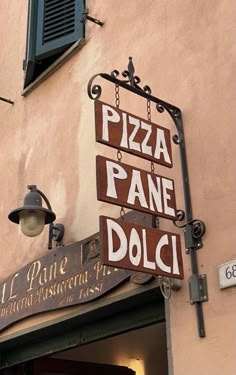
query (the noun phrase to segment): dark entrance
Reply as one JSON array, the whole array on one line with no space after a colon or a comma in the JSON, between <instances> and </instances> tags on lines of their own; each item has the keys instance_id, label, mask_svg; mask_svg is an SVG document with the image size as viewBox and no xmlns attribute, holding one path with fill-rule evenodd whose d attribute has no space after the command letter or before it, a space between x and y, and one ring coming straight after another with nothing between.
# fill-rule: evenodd
<instances>
[{"instance_id":1,"label":"dark entrance","mask_svg":"<svg viewBox=\"0 0 236 375\"><path fill-rule=\"evenodd\" d=\"M46 358L41 359L37 359L29 364L25 364L14 367L3 372L4 375L112 375L135 375L135 372L131 369L121 366L115 366L84 362Z\"/></svg>"},{"instance_id":2,"label":"dark entrance","mask_svg":"<svg viewBox=\"0 0 236 375\"><path fill-rule=\"evenodd\" d=\"M73 361L53 359L38 359L33 362L33 368L32 375L77 375L81 374L82 375L135 375L134 371L126 367L120 366L105 365L92 363Z\"/></svg>"},{"instance_id":3,"label":"dark entrance","mask_svg":"<svg viewBox=\"0 0 236 375\"><path fill-rule=\"evenodd\" d=\"M91 346L96 344L104 349L105 354L110 353L110 345L106 351L103 347L107 339L119 340L118 335L134 335L131 341L137 342L136 330L145 329L150 326L151 333L153 325L161 326L158 324L165 321L165 310L163 298L160 292L158 282L154 280L150 283L131 290L123 294L110 297L106 303L101 299L95 303L86 305L76 312L53 321L40 324L36 329L27 329L8 336L0 341L0 375L22 375L22 368L24 375L71 375L75 374L82 375L97 375L102 367L102 374L127 375L135 374L135 369L128 361L106 361L107 358L99 358L95 356L96 350ZM83 361L93 366L90 362L98 364L96 370L86 372L82 371L71 372L59 365L59 370L43 367L41 372L32 373L30 369L36 370L35 364L43 361L52 360L58 360L77 362L74 366L80 366ZM162 341L159 334L155 334L152 347L155 351L147 361L150 362L151 357L156 359L157 343ZM124 348L124 344L116 341L114 345L116 353L118 348ZM82 348L88 348L89 356L82 355ZM138 359L137 355L134 351L129 358ZM150 338L150 332L145 337ZM167 370L161 372L167 375ZM128 349L135 347L131 344ZM134 371L130 372L130 367Z\"/></svg>"}]
</instances>

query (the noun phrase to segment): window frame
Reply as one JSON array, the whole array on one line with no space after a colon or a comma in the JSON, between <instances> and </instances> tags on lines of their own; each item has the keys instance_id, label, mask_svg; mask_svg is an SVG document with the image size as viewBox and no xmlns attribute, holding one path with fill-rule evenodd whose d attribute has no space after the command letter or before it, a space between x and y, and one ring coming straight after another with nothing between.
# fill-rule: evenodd
<instances>
[{"instance_id":1,"label":"window frame","mask_svg":"<svg viewBox=\"0 0 236 375\"><path fill-rule=\"evenodd\" d=\"M58 38L56 38L43 46L41 40L42 40L43 26L43 16L45 0L28 0L28 13L27 32L26 51L25 58L23 62L24 78L24 87L22 95L23 95L30 90L25 90L28 86L32 84L37 80L37 84L32 86L38 86L39 82L44 80L55 71L55 66L59 67L63 61L65 61L71 53L71 51L77 49L79 44L79 48L83 44L85 33L85 25L81 22L85 6L85 0L75 0L75 5L74 24L75 28L74 32L65 36ZM45 64L45 69L42 68L42 72L38 73L36 71L37 64ZM48 63L46 62L48 57L52 58L52 62ZM59 59L59 63L53 64ZM44 78L38 80L39 77ZM46 72L47 70L47 74L43 74Z\"/></svg>"}]
</instances>

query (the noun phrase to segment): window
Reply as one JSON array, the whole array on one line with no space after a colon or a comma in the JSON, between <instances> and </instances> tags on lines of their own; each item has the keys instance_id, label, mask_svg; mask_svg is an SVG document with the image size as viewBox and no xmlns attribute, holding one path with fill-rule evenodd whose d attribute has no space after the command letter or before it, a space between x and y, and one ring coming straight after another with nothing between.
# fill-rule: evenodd
<instances>
[{"instance_id":1,"label":"window","mask_svg":"<svg viewBox=\"0 0 236 375\"><path fill-rule=\"evenodd\" d=\"M23 63L23 68L25 72L25 77L24 88L31 83L68 49L73 43L83 38L84 36L84 25L81 21L83 17L84 5L84 0L29 0L27 36L26 58Z\"/></svg>"}]
</instances>

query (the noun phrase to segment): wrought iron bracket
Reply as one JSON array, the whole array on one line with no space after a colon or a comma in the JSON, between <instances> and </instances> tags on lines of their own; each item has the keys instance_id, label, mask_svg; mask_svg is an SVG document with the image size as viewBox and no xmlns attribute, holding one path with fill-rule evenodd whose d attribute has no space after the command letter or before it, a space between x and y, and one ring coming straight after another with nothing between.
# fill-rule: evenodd
<instances>
[{"instance_id":1,"label":"wrought iron bracket","mask_svg":"<svg viewBox=\"0 0 236 375\"><path fill-rule=\"evenodd\" d=\"M205 224L200 220L195 220L191 223L185 225L184 231L185 245L186 253L189 254L191 248L195 250L197 250L203 247L202 236L204 235L205 231Z\"/></svg>"},{"instance_id":2,"label":"wrought iron bracket","mask_svg":"<svg viewBox=\"0 0 236 375\"><path fill-rule=\"evenodd\" d=\"M200 275L194 275L190 276L189 281L190 304L200 303L208 301L208 300L207 277L205 273Z\"/></svg>"},{"instance_id":3,"label":"wrought iron bracket","mask_svg":"<svg viewBox=\"0 0 236 375\"><path fill-rule=\"evenodd\" d=\"M0 97L0 100L13 105L14 103L12 100L4 98L5 97Z\"/></svg>"},{"instance_id":4,"label":"wrought iron bracket","mask_svg":"<svg viewBox=\"0 0 236 375\"><path fill-rule=\"evenodd\" d=\"M205 232L205 224L200 220L193 220L190 189L184 134L183 122L181 110L177 107L152 95L152 91L149 85L141 86L141 80L135 73L132 57L129 57L128 69L124 71L120 74L118 70L113 70L111 74L101 73L92 76L88 83L87 91L89 97L93 100L99 99L102 93L102 89L100 85L94 83L94 81L98 76L137 95L147 99L156 104L156 108L159 113L167 112L172 119L178 132L172 138L174 143L179 146L182 176L185 207L185 211L177 211L177 220L173 223L180 228L183 228L184 232L186 249L187 254L190 256L192 277L190 284L191 284L190 300L194 302L196 309L196 313L199 337L205 337L205 330L202 306L202 302L205 301L204 297L207 296L204 292L202 300L201 290L206 290L206 278L199 274L198 269L197 254L196 250L203 246L202 237ZM176 223L184 219L185 216L186 222L184 225L177 225Z\"/></svg>"},{"instance_id":5,"label":"wrought iron bracket","mask_svg":"<svg viewBox=\"0 0 236 375\"><path fill-rule=\"evenodd\" d=\"M206 229L204 222L200 220L193 220L182 225L177 224L177 223L182 221L185 217L185 212L182 210L178 210L177 213L177 220L173 221L174 225L179 228L183 228L185 241L185 245L186 253L189 254L191 249L197 250L203 247L203 245L202 238L205 233Z\"/></svg>"},{"instance_id":6,"label":"wrought iron bracket","mask_svg":"<svg viewBox=\"0 0 236 375\"><path fill-rule=\"evenodd\" d=\"M83 17L81 21L81 22L85 24L87 22L85 21L90 21L100 26L103 26L104 24L105 23L93 17L89 16L89 10L87 9L85 9L83 13Z\"/></svg>"}]
</instances>

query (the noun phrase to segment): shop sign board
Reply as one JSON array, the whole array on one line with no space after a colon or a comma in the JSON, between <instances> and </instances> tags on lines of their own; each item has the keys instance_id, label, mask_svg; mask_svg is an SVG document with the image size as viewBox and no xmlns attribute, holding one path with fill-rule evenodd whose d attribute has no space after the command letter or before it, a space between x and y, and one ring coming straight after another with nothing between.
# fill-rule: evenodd
<instances>
[{"instance_id":1,"label":"shop sign board","mask_svg":"<svg viewBox=\"0 0 236 375\"><path fill-rule=\"evenodd\" d=\"M125 111L100 101L96 99L95 104L95 117L96 141L135 155L162 165L168 167L172 167L171 139L169 130L151 122L138 117Z\"/></svg>"},{"instance_id":2,"label":"shop sign board","mask_svg":"<svg viewBox=\"0 0 236 375\"><path fill-rule=\"evenodd\" d=\"M130 270L134 270L138 272L150 273L154 275L168 276L174 278L183 279L183 263L182 261L180 235L176 234L127 222L123 220L117 220L104 216L100 216L100 234L102 250L103 264Z\"/></svg>"},{"instance_id":3,"label":"shop sign board","mask_svg":"<svg viewBox=\"0 0 236 375\"><path fill-rule=\"evenodd\" d=\"M176 204L174 186L174 181L171 179L151 173L149 173L144 170L100 156L97 156L97 194L98 200L133 209L172 220L176 219Z\"/></svg>"},{"instance_id":4,"label":"shop sign board","mask_svg":"<svg viewBox=\"0 0 236 375\"><path fill-rule=\"evenodd\" d=\"M52 250L49 254L34 261L24 267L6 280L0 284L0 331L23 318L31 316L38 313L84 303L94 300L121 284L131 276L133 272L103 265L100 258L100 242L98 236L90 240L78 242L74 244Z\"/></svg>"}]
</instances>

